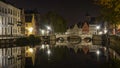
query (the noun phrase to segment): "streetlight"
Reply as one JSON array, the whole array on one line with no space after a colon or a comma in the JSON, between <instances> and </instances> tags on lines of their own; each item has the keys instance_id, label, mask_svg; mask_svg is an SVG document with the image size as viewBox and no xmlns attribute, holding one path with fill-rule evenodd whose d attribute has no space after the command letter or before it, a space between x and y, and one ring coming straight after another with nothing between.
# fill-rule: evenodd
<instances>
[{"instance_id":1,"label":"streetlight","mask_svg":"<svg viewBox=\"0 0 120 68\"><path fill-rule=\"evenodd\" d=\"M49 32L52 30L50 26L46 26L47 28L47 35L49 35Z\"/></svg>"},{"instance_id":2,"label":"streetlight","mask_svg":"<svg viewBox=\"0 0 120 68\"><path fill-rule=\"evenodd\" d=\"M107 33L107 29L104 29L104 33L106 34Z\"/></svg>"},{"instance_id":3,"label":"streetlight","mask_svg":"<svg viewBox=\"0 0 120 68\"><path fill-rule=\"evenodd\" d=\"M28 30L27 35L33 34L33 27L30 27L26 29Z\"/></svg>"},{"instance_id":4,"label":"streetlight","mask_svg":"<svg viewBox=\"0 0 120 68\"><path fill-rule=\"evenodd\" d=\"M97 27L96 25L97 33L98 35L98 31L100 28L99 24Z\"/></svg>"},{"instance_id":5,"label":"streetlight","mask_svg":"<svg viewBox=\"0 0 120 68\"><path fill-rule=\"evenodd\" d=\"M45 45L43 43L41 47L43 50L45 47Z\"/></svg>"},{"instance_id":6,"label":"streetlight","mask_svg":"<svg viewBox=\"0 0 120 68\"><path fill-rule=\"evenodd\" d=\"M31 53L33 53L33 48L29 48L28 51Z\"/></svg>"},{"instance_id":7,"label":"streetlight","mask_svg":"<svg viewBox=\"0 0 120 68\"><path fill-rule=\"evenodd\" d=\"M51 30L51 27L49 26L47 26L47 30Z\"/></svg>"}]
</instances>

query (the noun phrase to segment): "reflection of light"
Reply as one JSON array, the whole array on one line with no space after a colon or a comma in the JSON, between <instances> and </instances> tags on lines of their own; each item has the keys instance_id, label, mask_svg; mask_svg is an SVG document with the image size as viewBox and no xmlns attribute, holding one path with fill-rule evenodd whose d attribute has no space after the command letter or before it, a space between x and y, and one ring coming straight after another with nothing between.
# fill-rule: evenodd
<instances>
[{"instance_id":1,"label":"reflection of light","mask_svg":"<svg viewBox=\"0 0 120 68\"><path fill-rule=\"evenodd\" d=\"M47 54L50 55L51 53L51 52L48 48Z\"/></svg>"},{"instance_id":2,"label":"reflection of light","mask_svg":"<svg viewBox=\"0 0 120 68\"><path fill-rule=\"evenodd\" d=\"M30 31L28 32L32 32L33 30L33 28L31 27L27 29Z\"/></svg>"},{"instance_id":3,"label":"reflection of light","mask_svg":"<svg viewBox=\"0 0 120 68\"><path fill-rule=\"evenodd\" d=\"M41 48L44 49L45 47L45 45L43 43Z\"/></svg>"},{"instance_id":4,"label":"reflection of light","mask_svg":"<svg viewBox=\"0 0 120 68\"><path fill-rule=\"evenodd\" d=\"M107 32L106 28L104 31L105 35Z\"/></svg>"},{"instance_id":5,"label":"reflection of light","mask_svg":"<svg viewBox=\"0 0 120 68\"><path fill-rule=\"evenodd\" d=\"M102 31L98 33L100 34L100 35L104 33Z\"/></svg>"},{"instance_id":6,"label":"reflection of light","mask_svg":"<svg viewBox=\"0 0 120 68\"><path fill-rule=\"evenodd\" d=\"M46 47L49 48L49 45L47 43Z\"/></svg>"},{"instance_id":7,"label":"reflection of light","mask_svg":"<svg viewBox=\"0 0 120 68\"><path fill-rule=\"evenodd\" d=\"M33 52L33 48L29 48L28 51L32 53Z\"/></svg>"},{"instance_id":8,"label":"reflection of light","mask_svg":"<svg viewBox=\"0 0 120 68\"><path fill-rule=\"evenodd\" d=\"M99 49L98 51L97 49L96 54L99 55L100 53Z\"/></svg>"}]
</instances>

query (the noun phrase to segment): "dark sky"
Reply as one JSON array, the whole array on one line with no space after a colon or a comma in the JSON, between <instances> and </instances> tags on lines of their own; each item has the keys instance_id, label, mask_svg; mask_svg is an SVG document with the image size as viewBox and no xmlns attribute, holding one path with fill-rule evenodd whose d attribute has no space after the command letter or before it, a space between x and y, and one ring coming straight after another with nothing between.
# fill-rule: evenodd
<instances>
[{"instance_id":1,"label":"dark sky","mask_svg":"<svg viewBox=\"0 0 120 68\"><path fill-rule=\"evenodd\" d=\"M40 12L42 15L46 13L48 12L46 11L52 11L50 10L54 11L58 12L57 13L61 15L66 19L68 23L78 23L81 19L82 21L83 15L84 17L87 12L92 16L98 16L99 14L99 10L98 6L94 5L92 1L93 0L6 0L12 3L17 7L19 8L32 9L36 9L36 8L40 10Z\"/></svg>"}]
</instances>

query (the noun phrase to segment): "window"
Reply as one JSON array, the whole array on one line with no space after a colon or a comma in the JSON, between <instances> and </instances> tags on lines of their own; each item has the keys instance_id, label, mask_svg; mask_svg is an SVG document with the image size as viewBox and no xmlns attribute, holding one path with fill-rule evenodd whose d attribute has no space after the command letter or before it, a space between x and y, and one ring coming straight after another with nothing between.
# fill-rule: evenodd
<instances>
[{"instance_id":1,"label":"window","mask_svg":"<svg viewBox=\"0 0 120 68\"><path fill-rule=\"evenodd\" d=\"M8 9L8 14L10 14L10 9Z\"/></svg>"},{"instance_id":2,"label":"window","mask_svg":"<svg viewBox=\"0 0 120 68\"><path fill-rule=\"evenodd\" d=\"M2 13L4 13L4 8L2 8Z\"/></svg>"},{"instance_id":3,"label":"window","mask_svg":"<svg viewBox=\"0 0 120 68\"><path fill-rule=\"evenodd\" d=\"M11 8L10 13L12 16L12 10Z\"/></svg>"},{"instance_id":4,"label":"window","mask_svg":"<svg viewBox=\"0 0 120 68\"><path fill-rule=\"evenodd\" d=\"M0 13L1 11L1 6L0 8Z\"/></svg>"},{"instance_id":5,"label":"window","mask_svg":"<svg viewBox=\"0 0 120 68\"><path fill-rule=\"evenodd\" d=\"M5 14L7 14L7 9L5 7Z\"/></svg>"}]
</instances>

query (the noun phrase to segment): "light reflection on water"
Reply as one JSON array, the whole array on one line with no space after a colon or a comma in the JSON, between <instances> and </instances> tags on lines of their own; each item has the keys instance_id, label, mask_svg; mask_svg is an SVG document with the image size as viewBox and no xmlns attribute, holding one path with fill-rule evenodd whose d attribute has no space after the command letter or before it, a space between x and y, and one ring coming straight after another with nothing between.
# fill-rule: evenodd
<instances>
[{"instance_id":1,"label":"light reflection on water","mask_svg":"<svg viewBox=\"0 0 120 68\"><path fill-rule=\"evenodd\" d=\"M25 68L25 47L13 47L13 46L16 46L14 45L10 45L11 47L6 47L0 48L0 68ZM78 48L82 48L83 47L79 44L75 44L63 43L56 43L55 41L51 41L49 42L53 44L47 45L49 44L43 45L42 44L37 46L41 48L39 49L43 49L46 48L47 49L45 53L49 55L47 56L51 56L52 54L52 49L50 48L55 47L59 46L59 47L63 46L67 46L69 48L73 48L75 51L75 53L77 49L78 51ZM10 46L8 45L10 44L6 45L0 45L3 46ZM35 48L37 48L36 46Z\"/></svg>"},{"instance_id":2,"label":"light reflection on water","mask_svg":"<svg viewBox=\"0 0 120 68\"><path fill-rule=\"evenodd\" d=\"M25 51L24 47L4 47L0 48L0 68L24 68L25 63L24 52L25 54L24 50ZM1 46L7 46L5 44L1 44ZM9 45L8 43L7 45Z\"/></svg>"}]
</instances>

